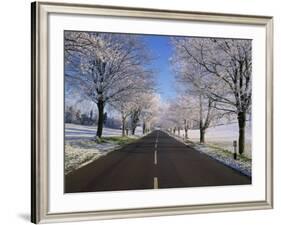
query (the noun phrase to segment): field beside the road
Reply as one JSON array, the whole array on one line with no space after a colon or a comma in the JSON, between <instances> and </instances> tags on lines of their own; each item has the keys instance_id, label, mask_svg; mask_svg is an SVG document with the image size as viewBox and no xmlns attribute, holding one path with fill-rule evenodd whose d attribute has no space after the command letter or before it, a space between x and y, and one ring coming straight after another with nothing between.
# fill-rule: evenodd
<instances>
[{"instance_id":1,"label":"field beside the road","mask_svg":"<svg viewBox=\"0 0 281 225\"><path fill-rule=\"evenodd\" d=\"M74 124L65 124L65 175L97 159L102 156L127 144L133 141L142 136L142 131L139 126L136 131L136 135L130 136L122 137L122 130L118 129L104 128L102 138L98 139L95 139L96 130L96 126L86 126Z\"/></svg>"},{"instance_id":2,"label":"field beside the road","mask_svg":"<svg viewBox=\"0 0 281 225\"><path fill-rule=\"evenodd\" d=\"M233 152L233 141L236 140L238 141L239 133L238 124L236 123L231 123L229 124L221 125L208 128L205 135L205 139L206 143L215 147L223 148L224 149L228 151ZM244 154L249 158L251 158L252 154L252 147L251 143L252 139L252 134L251 123L247 121L245 132L245 150ZM190 140L197 143L200 139L200 133L199 129L195 129L197 130L189 130L188 133ZM180 137L184 137L184 132L185 131L181 130L180 135ZM178 137L178 133L176 130L176 134Z\"/></svg>"}]
</instances>

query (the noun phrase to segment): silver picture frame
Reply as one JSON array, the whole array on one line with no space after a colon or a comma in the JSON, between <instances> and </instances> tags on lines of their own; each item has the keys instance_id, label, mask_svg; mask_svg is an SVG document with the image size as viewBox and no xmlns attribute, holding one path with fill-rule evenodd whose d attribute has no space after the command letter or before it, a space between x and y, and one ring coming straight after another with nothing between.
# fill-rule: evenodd
<instances>
[{"instance_id":1,"label":"silver picture frame","mask_svg":"<svg viewBox=\"0 0 281 225\"><path fill-rule=\"evenodd\" d=\"M32 160L31 171L32 182L31 189L31 222L37 223L92 220L122 218L140 217L202 213L248 210L269 209L273 208L273 18L269 16L240 15L200 12L173 11L160 9L138 8L130 8L111 6L74 4L39 2L34 2L31 6L31 22L32 32L31 36L32 50L32 99L32 125L32 142L31 156ZM266 69L265 73L266 77L266 132L265 158L266 162L265 200L236 203L231 202L220 204L220 203L196 205L186 205L157 207L141 208L131 208L116 210L74 212L50 213L48 209L49 205L48 184L48 94L48 15L52 13L59 14L78 15L93 15L134 18L160 19L182 21L214 22L219 23L243 25L256 25L265 27L266 31L266 54L264 57L266 65Z\"/></svg>"}]
</instances>

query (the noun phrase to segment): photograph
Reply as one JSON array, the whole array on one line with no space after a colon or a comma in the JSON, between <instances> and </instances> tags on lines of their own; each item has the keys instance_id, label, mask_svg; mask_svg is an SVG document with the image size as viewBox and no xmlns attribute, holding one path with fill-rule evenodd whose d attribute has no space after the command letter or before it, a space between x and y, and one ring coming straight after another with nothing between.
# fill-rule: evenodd
<instances>
[{"instance_id":1,"label":"photograph","mask_svg":"<svg viewBox=\"0 0 281 225\"><path fill-rule=\"evenodd\" d=\"M183 8L175 9L148 7L137 7L64 3L34 2L31 6L31 181L31 222L36 223L61 222L167 216L272 209L273 201L273 98L273 17L266 14L244 14L207 10L187 11Z\"/></svg>"},{"instance_id":2,"label":"photograph","mask_svg":"<svg viewBox=\"0 0 281 225\"><path fill-rule=\"evenodd\" d=\"M165 35L153 34L121 33L73 30L63 30L64 58L64 193L137 190L177 188L198 188L214 186L245 185L252 185L252 40L233 38Z\"/></svg>"}]
</instances>

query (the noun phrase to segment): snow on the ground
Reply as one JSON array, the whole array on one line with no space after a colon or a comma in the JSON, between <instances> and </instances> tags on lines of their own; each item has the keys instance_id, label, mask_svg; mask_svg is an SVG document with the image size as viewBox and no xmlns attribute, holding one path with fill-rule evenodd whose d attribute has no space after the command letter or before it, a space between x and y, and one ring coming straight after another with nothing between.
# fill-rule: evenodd
<instances>
[{"instance_id":1,"label":"snow on the ground","mask_svg":"<svg viewBox=\"0 0 281 225\"><path fill-rule=\"evenodd\" d=\"M110 141L98 143L95 141L91 139L73 139L71 140L66 140L65 143L65 174L67 174L95 160L100 157L105 155L112 151L117 149L121 147L122 146L113 141Z\"/></svg>"},{"instance_id":2,"label":"snow on the ground","mask_svg":"<svg viewBox=\"0 0 281 225\"><path fill-rule=\"evenodd\" d=\"M90 126L74 124L67 124L69 123L65 124L65 139L67 140L86 139L90 139L94 137L95 137L97 128L96 126ZM122 130L120 129L113 129L104 127L103 130L102 136L104 137L117 136L121 136L122 134ZM135 134L137 136L142 136L142 129L139 125L136 129Z\"/></svg>"},{"instance_id":3,"label":"snow on the ground","mask_svg":"<svg viewBox=\"0 0 281 225\"><path fill-rule=\"evenodd\" d=\"M113 142L107 142L97 143L94 139L96 132L97 126L88 126L73 124L65 124L65 175L72 171L79 168L84 165L95 160L96 159L108 153L113 150L117 149L121 146ZM108 128L104 128L102 136L107 137L122 136L122 130ZM142 127L137 127L135 134L135 136L131 136L129 137L134 138L142 136Z\"/></svg>"},{"instance_id":4,"label":"snow on the ground","mask_svg":"<svg viewBox=\"0 0 281 225\"><path fill-rule=\"evenodd\" d=\"M79 168L87 163L91 162L96 159L119 147L119 146L113 143L103 143L99 144L89 139L90 140L83 139L81 140L77 139L75 140L66 140L65 145L65 174L67 174L72 171Z\"/></svg>"},{"instance_id":5,"label":"snow on the ground","mask_svg":"<svg viewBox=\"0 0 281 225\"><path fill-rule=\"evenodd\" d=\"M231 152L233 152L234 151L233 146L233 140L237 140L238 143L239 132L238 123L230 123L232 124L221 125L213 127L208 128L205 135L205 139L206 143L211 144L215 146L223 148ZM251 143L252 132L251 131L251 123L247 121L246 125L245 134L245 150L244 155L250 158L251 158L252 154ZM197 130L190 130L188 131L188 135L191 141L198 142L199 142L200 138L200 132L197 128ZM184 137L184 130L181 130L180 135L182 137ZM178 135L178 133L176 130L176 135Z\"/></svg>"},{"instance_id":6,"label":"snow on the ground","mask_svg":"<svg viewBox=\"0 0 281 225\"><path fill-rule=\"evenodd\" d=\"M238 154L238 160L234 160L233 156L234 155L230 153L221 149L210 146L206 144L202 144L191 142L192 141L185 142L180 138L178 136L174 136L177 137L175 138L183 142L187 145L198 151L208 155L209 156L214 159L232 168L239 171L244 174L248 176L251 176L252 172L252 160L244 157L240 157Z\"/></svg>"},{"instance_id":7,"label":"snow on the ground","mask_svg":"<svg viewBox=\"0 0 281 225\"><path fill-rule=\"evenodd\" d=\"M191 146L197 150L206 154L213 158L230 167L239 171L244 174L248 176L251 176L251 168L252 168L251 164L251 160L239 157L239 154L237 160L234 160L232 154L225 154L225 152L221 150L210 146L199 144L190 143Z\"/></svg>"},{"instance_id":8,"label":"snow on the ground","mask_svg":"<svg viewBox=\"0 0 281 225\"><path fill-rule=\"evenodd\" d=\"M84 150L86 149L83 149L75 148L68 144L65 144L65 174L67 174L72 171L79 168L80 167L85 163L95 159L100 155L94 150L90 149Z\"/></svg>"}]
</instances>

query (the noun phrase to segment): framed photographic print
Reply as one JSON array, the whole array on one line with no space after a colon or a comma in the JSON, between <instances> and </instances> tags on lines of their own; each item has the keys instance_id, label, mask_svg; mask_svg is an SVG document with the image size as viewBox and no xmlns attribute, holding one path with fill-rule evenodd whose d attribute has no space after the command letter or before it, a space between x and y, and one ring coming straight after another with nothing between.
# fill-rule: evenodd
<instances>
[{"instance_id":1,"label":"framed photographic print","mask_svg":"<svg viewBox=\"0 0 281 225\"><path fill-rule=\"evenodd\" d=\"M92 5L34 2L32 6L32 202L31 220L35 223L169 215L261 209L273 208L273 36L273 18L267 16L237 15L163 10Z\"/></svg>"}]
</instances>

